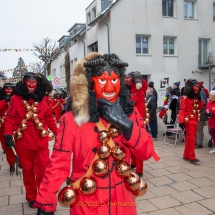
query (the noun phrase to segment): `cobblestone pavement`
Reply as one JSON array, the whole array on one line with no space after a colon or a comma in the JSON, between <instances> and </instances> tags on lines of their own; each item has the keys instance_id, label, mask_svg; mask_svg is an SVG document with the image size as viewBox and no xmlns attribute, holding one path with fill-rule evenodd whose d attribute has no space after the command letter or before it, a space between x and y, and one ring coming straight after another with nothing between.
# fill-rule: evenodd
<instances>
[{"instance_id":1,"label":"cobblestone pavement","mask_svg":"<svg viewBox=\"0 0 215 215\"><path fill-rule=\"evenodd\" d=\"M215 214L215 154L209 154L210 149L208 146L209 134L206 126L205 131L204 148L195 150L197 158L201 161L196 165L183 160L182 157L184 147L183 143L177 143L176 147L167 145L163 143L163 135L164 125L159 121L159 129L158 141L155 142L155 148L161 159L156 163L151 159L145 162L143 179L145 179L148 185L148 190L145 195L136 199L138 206L137 208L138 214L145 215L178 215L182 214L187 215L202 215ZM29 208L25 198L25 189L22 180L22 175L10 177L9 174L9 168L4 154L0 149L0 215L36 215L36 209ZM61 208L58 204L56 215L69 215L68 209ZM50 149L53 147L53 141L50 145ZM174 142L173 138L167 140Z\"/></svg>"}]
</instances>

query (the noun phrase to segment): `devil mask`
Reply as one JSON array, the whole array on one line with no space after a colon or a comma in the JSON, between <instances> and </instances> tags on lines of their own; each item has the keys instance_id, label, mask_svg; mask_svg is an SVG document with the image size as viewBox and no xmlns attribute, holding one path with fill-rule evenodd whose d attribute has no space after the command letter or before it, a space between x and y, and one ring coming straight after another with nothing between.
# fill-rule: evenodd
<instances>
[{"instance_id":1,"label":"devil mask","mask_svg":"<svg viewBox=\"0 0 215 215\"><path fill-rule=\"evenodd\" d=\"M5 89L4 90L6 95L11 95L13 92L13 88L11 87L5 87Z\"/></svg>"},{"instance_id":2,"label":"devil mask","mask_svg":"<svg viewBox=\"0 0 215 215\"><path fill-rule=\"evenodd\" d=\"M25 85L28 91L28 93L35 93L33 92L37 89L38 83L37 79L32 76L32 77L29 78L25 80Z\"/></svg>"},{"instance_id":3,"label":"devil mask","mask_svg":"<svg viewBox=\"0 0 215 215\"><path fill-rule=\"evenodd\" d=\"M120 68L123 67L128 66L128 64L120 61L119 59L113 57L112 59L111 57L108 59L104 59L102 58L90 61L84 63L84 66L88 68L88 69L91 73L91 87L94 91L96 95L97 100L101 98L105 99L111 102L115 102L117 99L120 92L121 86L121 78L122 74L120 72Z\"/></svg>"}]
</instances>

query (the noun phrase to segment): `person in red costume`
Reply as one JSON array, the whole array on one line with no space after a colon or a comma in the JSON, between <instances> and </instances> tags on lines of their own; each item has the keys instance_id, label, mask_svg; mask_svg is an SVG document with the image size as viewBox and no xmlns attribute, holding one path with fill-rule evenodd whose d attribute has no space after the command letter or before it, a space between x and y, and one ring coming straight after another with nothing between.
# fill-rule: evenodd
<instances>
[{"instance_id":1,"label":"person in red costume","mask_svg":"<svg viewBox=\"0 0 215 215\"><path fill-rule=\"evenodd\" d=\"M61 97L60 93L56 93L54 96L55 98L52 105L52 108L54 112L57 124L58 122L59 124L59 120L61 116L62 108L63 103L64 105L65 100L61 98Z\"/></svg>"},{"instance_id":2,"label":"person in red costume","mask_svg":"<svg viewBox=\"0 0 215 215\"><path fill-rule=\"evenodd\" d=\"M5 130L4 121L5 123L5 116L8 108L9 102L14 92L14 85L10 83L5 83L3 87L0 91L0 139L2 147L6 154L6 158L8 163L10 167L10 174L14 174L13 173L15 170L14 164L15 162L15 157L13 151L5 146L4 134Z\"/></svg>"},{"instance_id":3,"label":"person in red costume","mask_svg":"<svg viewBox=\"0 0 215 215\"><path fill-rule=\"evenodd\" d=\"M35 205L38 209L37 215L53 215L57 205L56 195L62 184L70 174L71 155L73 156L72 163L72 172L70 178L71 186L64 188L69 191L64 193L64 189L60 191L59 197L61 204L66 205L70 208L70 215L86 215L130 214L137 215L134 194L138 195L139 191L138 185L133 192L129 191L128 183L124 182L130 179L136 181L139 185L140 177L135 173L131 173L131 168L129 164L131 153L135 155L142 160L146 160L153 156L158 159L155 152L152 139L145 129L143 120L137 110L130 101L128 89L124 86L124 74L127 63L122 62L115 54L106 54L102 55L94 51L81 60L76 63L74 70L74 74L71 81L71 99L72 103L69 111L62 116L60 120L60 125L54 146L52 155L39 189ZM71 192L73 197L77 194L77 198L72 199L68 196ZM125 179L121 174L128 174ZM105 131L106 125L109 132ZM70 203L70 199L75 200ZM120 156L122 160L118 160Z\"/></svg>"},{"instance_id":4,"label":"person in red costume","mask_svg":"<svg viewBox=\"0 0 215 215\"><path fill-rule=\"evenodd\" d=\"M48 130L49 128L56 136L57 130L56 124L51 112L47 95L45 94L52 91L52 86L43 74L29 72L24 75L23 81L17 83L14 96L11 98L6 116L5 125L5 143L8 148L15 147L22 169L24 185L26 190L26 199L29 203L29 207L33 207L34 201L36 200L37 190L39 187L46 167L47 167L49 160L49 154L48 143L50 134Z\"/></svg>"},{"instance_id":5,"label":"person in red costume","mask_svg":"<svg viewBox=\"0 0 215 215\"><path fill-rule=\"evenodd\" d=\"M128 88L129 88L130 95L130 99L133 103L134 101L134 105L137 109L140 115L144 120L145 116L145 93L147 89L147 82L142 77L140 72L137 71L135 72L128 73L128 74L125 79L125 83ZM143 163L142 159L140 159L136 158L136 156L132 154L131 157L131 165L134 169L136 166L136 172L141 178L143 175Z\"/></svg>"},{"instance_id":6,"label":"person in red costume","mask_svg":"<svg viewBox=\"0 0 215 215\"><path fill-rule=\"evenodd\" d=\"M203 107L203 103L201 100L199 84L197 80L193 79L188 79L186 83L184 88L183 95L180 100L180 107L178 121L179 122L179 126L181 129L185 129L185 147L183 157L183 159L192 162L190 163L195 163L199 161L196 157L194 152L196 140L196 135L198 123L199 120L200 122L200 111Z\"/></svg>"}]
</instances>

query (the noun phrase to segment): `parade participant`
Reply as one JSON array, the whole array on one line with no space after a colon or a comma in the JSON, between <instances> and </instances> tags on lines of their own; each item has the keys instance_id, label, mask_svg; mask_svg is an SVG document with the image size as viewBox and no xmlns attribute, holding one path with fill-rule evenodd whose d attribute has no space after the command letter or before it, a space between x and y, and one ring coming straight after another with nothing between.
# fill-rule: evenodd
<instances>
[{"instance_id":1,"label":"parade participant","mask_svg":"<svg viewBox=\"0 0 215 215\"><path fill-rule=\"evenodd\" d=\"M134 105L137 109L140 115L144 120L146 112L145 109L145 93L147 89L147 83L142 77L140 72L137 71L135 72L128 73L128 74L125 79L125 83L128 88L129 88L130 95L130 99L133 103L134 101ZM131 157L131 165L134 169L136 166L136 172L141 178L143 175L143 163L142 159L140 159L136 158L136 156L132 154Z\"/></svg>"},{"instance_id":2,"label":"parade participant","mask_svg":"<svg viewBox=\"0 0 215 215\"><path fill-rule=\"evenodd\" d=\"M2 147L6 154L6 158L8 163L10 167L10 172L12 175L15 170L14 164L15 162L15 157L13 151L5 146L4 134L5 130L4 126L5 118L9 102L14 92L14 85L10 83L5 83L3 87L3 88L0 89L0 139Z\"/></svg>"},{"instance_id":3,"label":"parade participant","mask_svg":"<svg viewBox=\"0 0 215 215\"><path fill-rule=\"evenodd\" d=\"M52 108L54 112L55 116L56 122L59 123L59 118L60 120L62 110L62 106L65 102L65 100L61 98L61 94L60 93L56 93L54 96L55 98L52 105Z\"/></svg>"},{"instance_id":4,"label":"parade participant","mask_svg":"<svg viewBox=\"0 0 215 215\"><path fill-rule=\"evenodd\" d=\"M6 116L5 125L5 143L7 147L15 147L22 169L24 185L26 190L26 199L29 203L29 207L33 207L34 201L36 200L37 190L38 189L46 167L49 161L49 152L48 145L49 137L53 137L53 133L56 135L57 131L56 123L51 113L49 105L48 97L46 96L46 92L51 92L52 86L43 74L29 72L24 75L23 81L17 83L14 96L11 99ZM48 127L52 132L54 133L49 132Z\"/></svg>"},{"instance_id":5,"label":"parade participant","mask_svg":"<svg viewBox=\"0 0 215 215\"><path fill-rule=\"evenodd\" d=\"M137 195L140 191L138 185L131 193L132 188L127 183L130 178L131 186L142 181L136 173L131 173L131 168L129 164L131 153L142 160L146 160L153 156L158 159L155 152L152 139L145 130L142 118L135 107L130 103L128 89L124 86L124 74L127 64L123 62L114 54L107 54L103 55L93 52L81 60L76 63L71 82L71 110L62 116L60 120L60 125L54 146L52 155L41 184L37 197L35 205L39 209L37 215L52 215L56 209L57 203L56 195L62 184L70 174L71 156L73 156L72 163L72 172L70 178L72 185L62 190L59 195L60 205L67 205L70 209L70 215L127 214L137 215L133 193ZM77 194L77 199L73 197ZM72 194L69 198L68 194Z\"/></svg>"},{"instance_id":6,"label":"parade participant","mask_svg":"<svg viewBox=\"0 0 215 215\"><path fill-rule=\"evenodd\" d=\"M183 95L180 100L180 107L178 120L180 129L185 129L185 147L183 157L183 159L191 162L192 163L198 162L200 160L196 158L195 153L196 152L194 152L196 140L196 134L198 123L200 120L200 111L203 107L203 104L201 100L199 84L196 79L188 79L186 83L184 88Z\"/></svg>"}]
</instances>

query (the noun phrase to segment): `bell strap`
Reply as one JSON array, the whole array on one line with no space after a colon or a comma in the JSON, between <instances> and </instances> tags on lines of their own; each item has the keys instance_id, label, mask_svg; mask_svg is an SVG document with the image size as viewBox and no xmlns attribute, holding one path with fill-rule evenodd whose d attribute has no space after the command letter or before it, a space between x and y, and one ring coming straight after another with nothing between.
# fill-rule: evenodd
<instances>
[{"instance_id":1,"label":"bell strap","mask_svg":"<svg viewBox=\"0 0 215 215\"><path fill-rule=\"evenodd\" d=\"M83 178L86 177L91 177L92 173L93 173L92 166L93 162L98 159L99 159L99 156L96 154L87 171L86 174L78 179L73 183L72 184L73 188L78 189L80 187L80 183ZM99 131L105 130L109 130L107 129L111 126L110 125L109 123L105 129L105 127L102 122L101 120L101 118L97 124L96 122L96 124L99 129ZM107 144L111 147L109 148L113 148L115 145L115 144L112 138L110 136L110 138Z\"/></svg>"}]
</instances>

